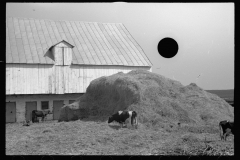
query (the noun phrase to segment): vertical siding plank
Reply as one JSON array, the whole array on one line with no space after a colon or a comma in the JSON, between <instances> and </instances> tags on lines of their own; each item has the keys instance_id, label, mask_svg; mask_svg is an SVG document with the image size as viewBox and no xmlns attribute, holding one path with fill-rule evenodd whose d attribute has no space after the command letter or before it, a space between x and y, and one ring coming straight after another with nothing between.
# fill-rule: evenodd
<instances>
[{"instance_id":1,"label":"vertical siding plank","mask_svg":"<svg viewBox=\"0 0 240 160\"><path fill-rule=\"evenodd\" d=\"M15 71L15 64L13 64L12 67L12 75L13 73L12 78L12 94L15 94L15 88L16 82L15 84L16 80L15 76L16 78L15 74L16 76Z\"/></svg>"},{"instance_id":2,"label":"vertical siding plank","mask_svg":"<svg viewBox=\"0 0 240 160\"><path fill-rule=\"evenodd\" d=\"M17 74L16 67L17 69L17 64L14 64L13 73L13 82L14 80L13 86L14 84L13 88L14 90L14 94L17 94Z\"/></svg>"},{"instance_id":3,"label":"vertical siding plank","mask_svg":"<svg viewBox=\"0 0 240 160\"><path fill-rule=\"evenodd\" d=\"M10 79L9 80L10 76L9 78L10 74L9 71L10 73L10 71L8 66L6 66L6 95L10 93L10 83L9 85Z\"/></svg>"},{"instance_id":4,"label":"vertical siding plank","mask_svg":"<svg viewBox=\"0 0 240 160\"><path fill-rule=\"evenodd\" d=\"M11 64L11 87L10 91L12 91L9 93L14 94L14 72L13 65L15 64Z\"/></svg>"},{"instance_id":5,"label":"vertical siding plank","mask_svg":"<svg viewBox=\"0 0 240 160\"><path fill-rule=\"evenodd\" d=\"M65 87L64 84L65 86L64 75L64 66L61 66L60 68L61 78L60 76L61 84L61 94L64 94Z\"/></svg>"},{"instance_id":6,"label":"vertical siding plank","mask_svg":"<svg viewBox=\"0 0 240 160\"><path fill-rule=\"evenodd\" d=\"M71 83L70 92L73 93L73 91L75 84L75 80L76 82L74 75L74 73L76 69L74 68L72 68L72 70L70 74L68 75L72 78L69 79L71 79Z\"/></svg>"},{"instance_id":7,"label":"vertical siding plank","mask_svg":"<svg viewBox=\"0 0 240 160\"><path fill-rule=\"evenodd\" d=\"M41 74L42 70L42 66L40 63L38 66L38 91L41 95L42 93L42 87L41 82L42 84Z\"/></svg>"},{"instance_id":8,"label":"vertical siding plank","mask_svg":"<svg viewBox=\"0 0 240 160\"><path fill-rule=\"evenodd\" d=\"M71 75L72 79L72 84L71 93L75 93L76 90L75 87L76 89L77 77L76 75L77 69L73 68L75 69L73 70Z\"/></svg>"},{"instance_id":9,"label":"vertical siding plank","mask_svg":"<svg viewBox=\"0 0 240 160\"><path fill-rule=\"evenodd\" d=\"M44 69L46 65L44 64L45 65L41 65L41 75L40 73L41 76L39 80L40 80L41 84L41 91L44 95L46 93L45 88L46 87L44 87L46 82L44 76Z\"/></svg>"},{"instance_id":10,"label":"vertical siding plank","mask_svg":"<svg viewBox=\"0 0 240 160\"><path fill-rule=\"evenodd\" d=\"M64 89L63 94L66 93L67 93L67 92L68 86L67 88L68 83L67 79L67 75L68 69L67 71L67 66L63 66L63 75Z\"/></svg>"},{"instance_id":11,"label":"vertical siding plank","mask_svg":"<svg viewBox=\"0 0 240 160\"><path fill-rule=\"evenodd\" d=\"M25 87L25 94L30 93L28 92L29 84L29 80L28 76L29 78L28 71L29 65L26 64L25 73L25 82L26 86Z\"/></svg>"},{"instance_id":12,"label":"vertical siding plank","mask_svg":"<svg viewBox=\"0 0 240 160\"><path fill-rule=\"evenodd\" d=\"M42 65L41 74L41 78L39 79L43 82L41 82L42 92L43 94L47 93L46 90L45 86L47 83L45 76L45 66L47 65Z\"/></svg>"},{"instance_id":13,"label":"vertical siding plank","mask_svg":"<svg viewBox=\"0 0 240 160\"><path fill-rule=\"evenodd\" d=\"M71 71L71 67L69 66L68 65L66 74L66 78L67 86L66 84L67 88L67 93L70 93L70 83L71 85L70 79L72 78L69 78L69 74Z\"/></svg>"},{"instance_id":14,"label":"vertical siding plank","mask_svg":"<svg viewBox=\"0 0 240 160\"><path fill-rule=\"evenodd\" d=\"M80 93L81 91L81 83L80 79L81 73L79 72L81 72L79 68L81 66L77 66L76 71L77 69L77 75L76 79L77 83L77 92Z\"/></svg>"},{"instance_id":15,"label":"vertical siding plank","mask_svg":"<svg viewBox=\"0 0 240 160\"><path fill-rule=\"evenodd\" d=\"M47 75L50 77L49 82L49 84L51 84L50 88L51 86L51 93L54 94L55 94L55 81L56 83L55 78L55 65L53 65L53 66L50 70L49 74Z\"/></svg>"},{"instance_id":16,"label":"vertical siding plank","mask_svg":"<svg viewBox=\"0 0 240 160\"><path fill-rule=\"evenodd\" d=\"M79 85L80 89L80 92L83 93L83 70L82 66L79 66L79 74L80 72L78 80L80 87Z\"/></svg>"},{"instance_id":17,"label":"vertical siding plank","mask_svg":"<svg viewBox=\"0 0 240 160\"><path fill-rule=\"evenodd\" d=\"M23 87L23 94L26 94L26 64L22 64L23 70L22 75L23 73L23 85L22 83Z\"/></svg>"},{"instance_id":18,"label":"vertical siding plank","mask_svg":"<svg viewBox=\"0 0 240 160\"><path fill-rule=\"evenodd\" d=\"M34 75L34 70L33 66L35 65L31 65L31 68L29 68L30 70L30 77L32 77L28 79L30 79L30 94L34 94L34 87L33 82L35 78Z\"/></svg>"},{"instance_id":19,"label":"vertical siding plank","mask_svg":"<svg viewBox=\"0 0 240 160\"><path fill-rule=\"evenodd\" d=\"M13 75L12 64L7 65L9 66L10 74L10 94L13 94L12 87L13 89Z\"/></svg>"},{"instance_id":20,"label":"vertical siding plank","mask_svg":"<svg viewBox=\"0 0 240 160\"><path fill-rule=\"evenodd\" d=\"M36 92L34 93L38 94L41 93L39 89L39 83L38 85L39 79L38 73L39 71L39 64L37 64L36 67L36 72L35 73L36 77L36 81L34 83L36 84L35 88Z\"/></svg>"},{"instance_id":21,"label":"vertical siding plank","mask_svg":"<svg viewBox=\"0 0 240 160\"><path fill-rule=\"evenodd\" d=\"M72 87L73 83L72 85L73 81L71 73L72 74L71 72L74 70L73 66L68 68L70 69L69 70L67 74L68 80L68 93L72 93Z\"/></svg>"},{"instance_id":22,"label":"vertical siding plank","mask_svg":"<svg viewBox=\"0 0 240 160\"><path fill-rule=\"evenodd\" d=\"M45 85L44 83L45 89L45 93L53 94L51 93L53 93L53 89L52 84L53 86L52 80L53 82L52 69L54 68L51 68L51 65L46 65L44 66L45 74L44 72L45 77L44 75L45 79Z\"/></svg>"},{"instance_id":23,"label":"vertical siding plank","mask_svg":"<svg viewBox=\"0 0 240 160\"><path fill-rule=\"evenodd\" d=\"M86 79L85 70L85 66L82 66L83 74L83 92L85 92L85 87Z\"/></svg>"},{"instance_id":24,"label":"vertical siding plank","mask_svg":"<svg viewBox=\"0 0 240 160\"><path fill-rule=\"evenodd\" d=\"M58 66L55 66L55 82L56 86L55 84L55 91L57 95L58 93L58 79L59 75L58 70Z\"/></svg>"},{"instance_id":25,"label":"vertical siding plank","mask_svg":"<svg viewBox=\"0 0 240 160\"><path fill-rule=\"evenodd\" d=\"M17 84L16 88L17 86L17 94L21 94L22 90L22 77L20 64L18 64L17 67L17 76L18 80Z\"/></svg>"}]
</instances>

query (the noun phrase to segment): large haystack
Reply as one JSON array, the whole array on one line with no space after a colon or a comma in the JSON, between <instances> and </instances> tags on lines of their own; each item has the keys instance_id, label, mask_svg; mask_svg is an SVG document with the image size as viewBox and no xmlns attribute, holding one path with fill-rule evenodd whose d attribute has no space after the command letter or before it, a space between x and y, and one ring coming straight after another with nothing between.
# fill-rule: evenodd
<instances>
[{"instance_id":1,"label":"large haystack","mask_svg":"<svg viewBox=\"0 0 240 160\"><path fill-rule=\"evenodd\" d=\"M107 77L101 77L92 81L88 87L86 93L78 99L75 103L64 106L61 110L59 121L69 121L84 118L90 116L96 116L104 120L110 115L119 110L134 110L138 112L140 123L155 125L165 123L174 123L178 122L182 123L205 124L216 124L221 120L233 120L234 115L233 112L233 107L222 99L215 95L207 92L200 88L196 84L192 84L185 86L178 82L157 74L142 70L135 70L126 74L122 73L115 74Z\"/></svg>"}]
</instances>

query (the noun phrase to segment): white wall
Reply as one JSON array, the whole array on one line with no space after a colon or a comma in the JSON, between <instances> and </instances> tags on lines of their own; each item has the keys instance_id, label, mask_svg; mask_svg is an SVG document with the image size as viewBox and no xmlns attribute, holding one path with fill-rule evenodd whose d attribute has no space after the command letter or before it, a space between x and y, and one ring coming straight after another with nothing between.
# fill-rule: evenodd
<instances>
[{"instance_id":1,"label":"white wall","mask_svg":"<svg viewBox=\"0 0 240 160\"><path fill-rule=\"evenodd\" d=\"M6 64L6 95L19 94L49 94L49 93L53 94L76 93L85 93L86 89L92 80L98 78L102 76L108 76L120 72L126 73L132 70L137 69L143 69L152 71L150 67L113 66L99 66L91 65L93 66L85 65L58 66L53 65L39 64Z\"/></svg>"}]
</instances>

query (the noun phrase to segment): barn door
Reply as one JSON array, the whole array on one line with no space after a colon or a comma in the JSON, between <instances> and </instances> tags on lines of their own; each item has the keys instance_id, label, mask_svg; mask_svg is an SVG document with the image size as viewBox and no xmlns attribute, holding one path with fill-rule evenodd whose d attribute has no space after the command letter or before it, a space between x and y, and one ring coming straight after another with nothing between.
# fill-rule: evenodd
<instances>
[{"instance_id":1,"label":"barn door","mask_svg":"<svg viewBox=\"0 0 240 160\"><path fill-rule=\"evenodd\" d=\"M6 123L15 122L16 122L16 103L14 102L6 102Z\"/></svg>"},{"instance_id":2,"label":"barn door","mask_svg":"<svg viewBox=\"0 0 240 160\"><path fill-rule=\"evenodd\" d=\"M26 112L25 116L26 120L30 120L31 122L32 118L32 112L33 110L37 110L37 102L35 101L33 102L26 102Z\"/></svg>"},{"instance_id":3,"label":"barn door","mask_svg":"<svg viewBox=\"0 0 240 160\"><path fill-rule=\"evenodd\" d=\"M64 101L62 100L55 100L57 101L53 101L53 118L54 120L58 120L59 119L60 111L61 107L63 107Z\"/></svg>"}]
</instances>

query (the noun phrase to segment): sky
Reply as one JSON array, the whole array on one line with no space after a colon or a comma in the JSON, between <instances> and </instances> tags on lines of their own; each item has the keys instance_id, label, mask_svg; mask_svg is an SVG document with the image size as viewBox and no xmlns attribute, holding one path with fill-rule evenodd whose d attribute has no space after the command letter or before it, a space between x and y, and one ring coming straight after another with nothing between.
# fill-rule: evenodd
<instances>
[{"instance_id":1,"label":"sky","mask_svg":"<svg viewBox=\"0 0 240 160\"><path fill-rule=\"evenodd\" d=\"M152 72L159 74L171 79L176 80L185 86L191 83L195 83L204 90L234 89L234 11L234 3L134 3L116 2L114 3L6 3L6 17L18 17L42 19L78 21L113 23L123 23L128 30L144 51L153 65ZM160 40L167 37L173 38L178 44L179 49L177 55L170 59L160 56L157 47Z\"/></svg>"}]
</instances>

